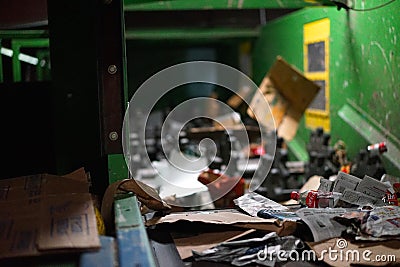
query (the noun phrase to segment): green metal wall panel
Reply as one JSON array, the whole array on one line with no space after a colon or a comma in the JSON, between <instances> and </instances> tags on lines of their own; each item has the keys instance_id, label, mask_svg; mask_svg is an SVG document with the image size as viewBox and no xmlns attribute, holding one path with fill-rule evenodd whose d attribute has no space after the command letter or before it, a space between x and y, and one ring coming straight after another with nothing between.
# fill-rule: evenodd
<instances>
[{"instance_id":1,"label":"green metal wall panel","mask_svg":"<svg viewBox=\"0 0 400 267\"><path fill-rule=\"evenodd\" d=\"M255 83L259 84L266 73L272 65L277 55L281 55L290 63L303 70L303 25L310 22L329 17L331 24L330 49L330 106L332 145L340 138L345 141L348 147L349 158L353 159L360 149L373 142L380 141L387 141L389 146L388 151L384 156L386 169L395 176L400 174L399 162L400 134L398 111L399 86L400 82L400 49L397 43L400 38L400 21L396 12L400 9L400 1L395 1L389 5L375 10L362 12L339 10L333 7L317 8L306 8L286 16L266 25L262 30L261 35L254 48L253 69ZM303 151L292 154L304 155L305 145L309 140L310 129L306 128L303 117L299 130L294 140L289 143L289 147ZM377 0L362 4L360 0L354 3L354 8L372 8L385 2Z\"/></svg>"},{"instance_id":2,"label":"green metal wall panel","mask_svg":"<svg viewBox=\"0 0 400 267\"><path fill-rule=\"evenodd\" d=\"M329 5L333 5L331 1L327 0L198 0L194 1L180 0L166 0L162 1L146 0L124 0L125 10L133 11L134 10L193 10L216 9L248 9L271 8L301 8L307 6Z\"/></svg>"}]
</instances>

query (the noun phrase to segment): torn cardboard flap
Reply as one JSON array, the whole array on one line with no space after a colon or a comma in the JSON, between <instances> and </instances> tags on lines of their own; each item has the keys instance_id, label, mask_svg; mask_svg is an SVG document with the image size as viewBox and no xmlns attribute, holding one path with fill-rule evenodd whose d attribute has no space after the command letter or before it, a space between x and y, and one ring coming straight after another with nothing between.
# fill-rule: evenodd
<instances>
[{"instance_id":1,"label":"torn cardboard flap","mask_svg":"<svg viewBox=\"0 0 400 267\"><path fill-rule=\"evenodd\" d=\"M0 226L5 228L0 229L0 258L35 256L46 254L50 252L83 251L98 249L100 245L92 196L89 192L88 183L81 178L74 179L47 174L40 174L0 180L1 193L0 202Z\"/></svg>"},{"instance_id":2,"label":"torn cardboard flap","mask_svg":"<svg viewBox=\"0 0 400 267\"><path fill-rule=\"evenodd\" d=\"M275 122L279 137L283 137L287 141L291 141L296 134L299 122L305 111L317 94L320 89L320 87L312 81L308 79L296 68L292 65L287 63L282 57L278 56L274 64L266 75L259 88L263 94L265 100L269 103L273 118ZM259 122L265 125L270 125L269 116L264 113L267 112L257 108L257 104L260 100L260 96L255 94L247 111L250 116L254 118L262 118L265 122Z\"/></svg>"},{"instance_id":3,"label":"torn cardboard flap","mask_svg":"<svg viewBox=\"0 0 400 267\"><path fill-rule=\"evenodd\" d=\"M84 168L82 167L70 173L63 175L63 177L71 179L78 181L87 183L88 181L88 176Z\"/></svg>"},{"instance_id":4,"label":"torn cardboard flap","mask_svg":"<svg viewBox=\"0 0 400 267\"><path fill-rule=\"evenodd\" d=\"M296 228L296 222L284 221L282 222L276 219L265 219L248 215L234 209L228 209L226 210L203 210L199 211L177 212L169 214L163 217L154 218L146 222L146 226L150 226L160 224L175 223L180 221L184 221L194 223L201 223L221 225L228 225L248 229L253 229L270 232L275 232L279 235L288 235L293 233Z\"/></svg>"},{"instance_id":5,"label":"torn cardboard flap","mask_svg":"<svg viewBox=\"0 0 400 267\"><path fill-rule=\"evenodd\" d=\"M1 217L0 222L5 227L5 231L1 231L0 242L0 258L4 258L30 256L36 256L48 253L51 251L63 251L90 250L100 248L100 244L93 204L90 193L82 194L69 193L71 194L45 196L41 197L40 201L31 203L30 205L21 205L22 201L10 201L2 212L7 212L7 216ZM2 210L4 204L0 204Z\"/></svg>"}]
</instances>

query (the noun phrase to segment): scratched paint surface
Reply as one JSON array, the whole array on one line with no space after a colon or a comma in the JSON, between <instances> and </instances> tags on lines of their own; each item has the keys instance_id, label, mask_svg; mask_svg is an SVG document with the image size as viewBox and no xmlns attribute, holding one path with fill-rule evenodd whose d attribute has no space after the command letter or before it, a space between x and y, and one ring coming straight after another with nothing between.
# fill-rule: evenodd
<instances>
[{"instance_id":1,"label":"scratched paint surface","mask_svg":"<svg viewBox=\"0 0 400 267\"><path fill-rule=\"evenodd\" d=\"M253 70L255 82L259 83L274 61L277 55L281 55L290 63L303 70L303 24L327 17L331 19L330 56L330 104L332 145L340 138L345 141L348 146L349 158L353 159L360 149L368 145L369 141L338 115L338 111L345 105L349 106L355 111L374 129L378 131L385 140L400 148L400 108L398 104L400 95L400 1L396 1L391 4L377 10L360 12L340 10L333 8L308 8L291 14L267 25L263 28L261 36L254 46ZM303 119L295 141L304 147L309 138L310 130L305 127ZM370 8L386 2L386 0L365 1L356 0L354 8ZM400 171L386 159L384 163L390 173L400 176Z\"/></svg>"}]
</instances>

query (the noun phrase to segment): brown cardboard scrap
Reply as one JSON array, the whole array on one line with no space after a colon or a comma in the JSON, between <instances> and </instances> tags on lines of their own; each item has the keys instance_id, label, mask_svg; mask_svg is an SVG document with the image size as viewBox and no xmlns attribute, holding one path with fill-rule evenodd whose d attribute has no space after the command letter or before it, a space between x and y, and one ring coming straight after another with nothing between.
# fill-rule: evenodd
<instances>
[{"instance_id":1,"label":"brown cardboard scrap","mask_svg":"<svg viewBox=\"0 0 400 267\"><path fill-rule=\"evenodd\" d=\"M45 174L38 174L1 180L0 185L2 192L0 199L0 258L5 258L42 255L50 252L62 251L85 251L91 249L98 249L100 245L97 229L92 198L88 191L88 183L60 176Z\"/></svg>"},{"instance_id":2,"label":"brown cardboard scrap","mask_svg":"<svg viewBox=\"0 0 400 267\"><path fill-rule=\"evenodd\" d=\"M226 210L202 210L196 211L180 212L172 213L160 218L156 218L148 221L148 225L153 225L163 223L173 223L182 220L192 222L200 222L216 224L225 224L230 225L240 223L274 223L278 220L274 219L265 219L248 215L232 209Z\"/></svg>"},{"instance_id":3,"label":"brown cardboard scrap","mask_svg":"<svg viewBox=\"0 0 400 267\"><path fill-rule=\"evenodd\" d=\"M296 134L300 119L308 106L317 94L320 88L317 84L308 79L296 68L292 65L286 62L282 57L278 56L274 64L271 68L260 85L260 89L264 96L264 99L269 103L272 115L278 132L278 136L282 137L286 140L291 140ZM257 105L261 100L259 94L255 94L247 111L250 116L264 119L268 121L270 117L266 115L264 110L260 110Z\"/></svg>"},{"instance_id":4,"label":"brown cardboard scrap","mask_svg":"<svg viewBox=\"0 0 400 267\"><path fill-rule=\"evenodd\" d=\"M70 173L63 175L63 177L71 179L82 182L88 182L88 176L84 168L85 167L82 167Z\"/></svg>"},{"instance_id":5,"label":"brown cardboard scrap","mask_svg":"<svg viewBox=\"0 0 400 267\"><path fill-rule=\"evenodd\" d=\"M187 237L183 237L173 238L177 249L181 259L186 259L192 256L192 250L201 251L211 248L222 242L230 241L241 237L256 231L252 229L250 230L224 231L222 232L209 232L201 233L197 235Z\"/></svg>"},{"instance_id":6,"label":"brown cardboard scrap","mask_svg":"<svg viewBox=\"0 0 400 267\"><path fill-rule=\"evenodd\" d=\"M225 210L206 210L182 212L171 213L163 217L155 218L149 220L145 223L148 226L167 223L174 223L180 221L184 221L196 223L197 222L220 225L228 225L248 229L253 229L270 232L275 232L279 235L285 235L293 233L296 228L296 224L288 221L281 222L276 219L266 219L258 217L254 217L233 209L227 209Z\"/></svg>"},{"instance_id":7,"label":"brown cardboard scrap","mask_svg":"<svg viewBox=\"0 0 400 267\"><path fill-rule=\"evenodd\" d=\"M39 230L40 223L38 217L33 214L27 214L23 216L19 214L21 216L11 216L7 218L3 217L0 219L0 223L3 229L0 232L0 259L5 258L27 256L36 256L40 254L36 246L37 234ZM12 208L17 209L15 206Z\"/></svg>"},{"instance_id":8,"label":"brown cardboard scrap","mask_svg":"<svg viewBox=\"0 0 400 267\"><path fill-rule=\"evenodd\" d=\"M45 202L41 205L40 216L40 227L38 239L38 250L52 249L79 248L94 248L99 247L99 238L97 230L97 225L92 202L91 195L87 193L85 194L76 194L56 195L47 197Z\"/></svg>"},{"instance_id":9,"label":"brown cardboard scrap","mask_svg":"<svg viewBox=\"0 0 400 267\"><path fill-rule=\"evenodd\" d=\"M38 174L36 175L32 175L0 180L1 195L0 199L0 203L5 202L19 200L24 200L28 204L39 200L40 197L46 195L63 193L84 193L89 191L89 187L88 183L82 182L59 176L47 174Z\"/></svg>"}]
</instances>

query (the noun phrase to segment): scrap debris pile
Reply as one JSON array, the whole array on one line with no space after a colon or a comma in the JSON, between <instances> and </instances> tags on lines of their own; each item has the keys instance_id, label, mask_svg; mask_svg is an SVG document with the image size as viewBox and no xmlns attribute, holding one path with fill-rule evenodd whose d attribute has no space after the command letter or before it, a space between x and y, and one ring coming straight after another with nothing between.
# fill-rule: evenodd
<instances>
[{"instance_id":1,"label":"scrap debris pile","mask_svg":"<svg viewBox=\"0 0 400 267\"><path fill-rule=\"evenodd\" d=\"M258 236L253 232L223 241L208 247L190 247L193 260L199 261L209 261L230 263L235 266L242 266L250 264L256 264L260 266L275 266L279 262L304 260L316 263L323 261L333 266L348 266L355 263L360 263L373 266L398 263L400 256L400 208L397 203L400 196L400 180L392 176L384 175L380 181L368 176L362 179L340 171L334 179L329 180L319 176L312 176L302 189L292 194L293 198L285 203L278 203L255 192L249 192L233 200L243 215L248 215L249 228L257 229ZM191 214L180 214L180 218L172 214L163 217L158 223L171 223L183 220L194 222L214 223L219 220L221 224L232 225L232 222L224 221L229 216L216 210L212 216L200 211L195 215L200 217L196 218ZM364 253L374 257L385 254L387 262L378 262L369 258L354 258L342 257L333 261L325 250L332 250L338 253ZM276 226L263 232L251 218L264 220L263 224ZM302 254L307 254L308 258L298 258ZM243 227L236 220L234 226ZM230 216L234 217L239 214L232 212ZM179 251L179 238L176 242Z\"/></svg>"}]
</instances>

